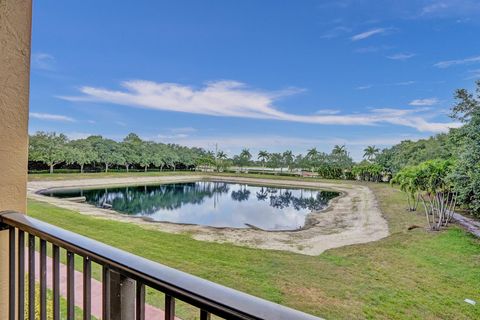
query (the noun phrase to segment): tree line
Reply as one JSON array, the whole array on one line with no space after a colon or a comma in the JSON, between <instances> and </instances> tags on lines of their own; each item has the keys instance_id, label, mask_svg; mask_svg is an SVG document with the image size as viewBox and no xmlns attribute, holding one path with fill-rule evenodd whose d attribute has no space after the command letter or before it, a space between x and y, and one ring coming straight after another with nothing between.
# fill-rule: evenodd
<instances>
[{"instance_id":1,"label":"tree line","mask_svg":"<svg viewBox=\"0 0 480 320\"><path fill-rule=\"evenodd\" d=\"M304 154L295 154L290 150L282 152L270 152L262 150L253 156L249 149L244 149L238 154L230 157L223 151L214 152L205 150L201 148L190 148L174 144L157 143L152 141L144 141L136 134L130 133L120 142L97 135L87 137L82 139L70 140L64 134L52 132L38 132L30 136L29 151L30 170L39 165L47 167L50 173L54 172L55 168L77 166L82 174L86 166L107 172L113 168L122 168L128 172L132 168L146 170L153 168L160 170L168 169L174 171L179 168L188 170L201 169L210 169L218 171L225 171L232 167L244 168L252 166L264 169L266 168L275 169L281 173L304 170L313 173L321 178L334 179L353 179L357 174L365 180L378 181L381 176L376 165L372 161L378 149L373 146L367 146L365 156L366 160L356 166L345 146L336 145L329 153L321 152L314 148L310 149Z\"/></svg>"},{"instance_id":2,"label":"tree line","mask_svg":"<svg viewBox=\"0 0 480 320\"><path fill-rule=\"evenodd\" d=\"M405 141L390 148L384 149L376 158L376 162L394 174L393 183L397 183L402 190L406 192L409 210L415 211L420 202L424 208L428 222L432 229L438 230L448 224L455 206L460 205L476 216L480 218L480 79L476 84L476 91L472 93L465 89L458 89L455 93L455 103L451 110L451 117L463 124L460 128L451 129L448 133L415 142Z\"/></svg>"},{"instance_id":3,"label":"tree line","mask_svg":"<svg viewBox=\"0 0 480 320\"><path fill-rule=\"evenodd\" d=\"M166 168L174 171L178 168L191 169L198 165L207 157L211 157L211 153L199 148L190 148L174 144L167 144L144 141L136 134L130 133L120 142L100 136L90 136L84 139L70 140L63 134L43 132L39 132L30 136L29 149L29 157L30 165L37 162L48 166L49 172L53 174L55 166L64 165L77 165L83 174L85 165L95 166L99 164L106 173L113 167L123 167L128 172L133 166L142 168L146 172L151 166L162 170Z\"/></svg>"}]
</instances>

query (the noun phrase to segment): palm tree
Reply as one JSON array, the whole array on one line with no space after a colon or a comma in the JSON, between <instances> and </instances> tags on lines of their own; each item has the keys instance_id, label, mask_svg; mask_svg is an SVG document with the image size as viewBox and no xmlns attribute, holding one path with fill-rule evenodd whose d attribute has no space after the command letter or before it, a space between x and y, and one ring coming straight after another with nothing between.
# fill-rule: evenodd
<instances>
[{"instance_id":1,"label":"palm tree","mask_svg":"<svg viewBox=\"0 0 480 320\"><path fill-rule=\"evenodd\" d=\"M239 155L240 165L241 169L242 168L247 165L250 161L252 157L251 153L250 153L249 149L245 148L244 148Z\"/></svg>"},{"instance_id":2,"label":"palm tree","mask_svg":"<svg viewBox=\"0 0 480 320\"><path fill-rule=\"evenodd\" d=\"M294 156L292 151L290 150L288 150L284 152L282 156L283 156L283 158L285 165L287 165L289 171L291 171L291 168L294 161Z\"/></svg>"},{"instance_id":3,"label":"palm tree","mask_svg":"<svg viewBox=\"0 0 480 320\"><path fill-rule=\"evenodd\" d=\"M219 160L221 165L223 166L223 161L227 159L227 155L226 153L222 151L218 151L216 155L216 161L217 171L219 171L219 167L218 160Z\"/></svg>"},{"instance_id":4,"label":"palm tree","mask_svg":"<svg viewBox=\"0 0 480 320\"><path fill-rule=\"evenodd\" d=\"M372 161L376 156L380 150L373 145L371 146L367 146L364 150L363 149L364 153L363 157L367 159L368 161Z\"/></svg>"},{"instance_id":5,"label":"palm tree","mask_svg":"<svg viewBox=\"0 0 480 320\"><path fill-rule=\"evenodd\" d=\"M307 152L306 157L308 162L306 162L310 165L312 173L314 170L314 168L319 156L319 153L316 148L314 148L307 150Z\"/></svg>"},{"instance_id":6,"label":"palm tree","mask_svg":"<svg viewBox=\"0 0 480 320\"><path fill-rule=\"evenodd\" d=\"M307 156L310 159L317 157L319 153L318 152L316 148L314 148L307 150L306 158Z\"/></svg>"},{"instance_id":7,"label":"palm tree","mask_svg":"<svg viewBox=\"0 0 480 320\"><path fill-rule=\"evenodd\" d=\"M332 154L338 154L336 155L344 153L346 151L345 146L346 145L339 146L341 145L335 145L332 151Z\"/></svg>"},{"instance_id":8,"label":"palm tree","mask_svg":"<svg viewBox=\"0 0 480 320\"><path fill-rule=\"evenodd\" d=\"M269 158L269 153L267 151L263 150L260 150L258 154L258 159L261 161L262 165L262 170L264 173L265 169L265 164L266 162Z\"/></svg>"}]
</instances>

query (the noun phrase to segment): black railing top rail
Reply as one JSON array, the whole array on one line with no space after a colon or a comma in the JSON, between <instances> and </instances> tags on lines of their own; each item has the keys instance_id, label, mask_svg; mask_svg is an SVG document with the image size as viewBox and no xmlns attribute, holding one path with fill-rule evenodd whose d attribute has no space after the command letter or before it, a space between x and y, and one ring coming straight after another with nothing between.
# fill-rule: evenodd
<instances>
[{"instance_id":1,"label":"black railing top rail","mask_svg":"<svg viewBox=\"0 0 480 320\"><path fill-rule=\"evenodd\" d=\"M135 280L142 282L146 285L186 302L199 308L228 319L274 319L278 320L311 319L320 319L314 316L235 290L146 259L80 235L49 224L17 212L2 212L0 216L0 222L38 237L74 253L88 258L97 263L108 267Z\"/></svg>"}]
</instances>

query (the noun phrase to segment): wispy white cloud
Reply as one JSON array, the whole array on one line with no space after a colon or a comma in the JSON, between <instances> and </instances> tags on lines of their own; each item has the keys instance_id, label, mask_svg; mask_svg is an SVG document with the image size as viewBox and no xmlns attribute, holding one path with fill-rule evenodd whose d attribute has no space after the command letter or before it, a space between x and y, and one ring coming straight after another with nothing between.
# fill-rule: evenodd
<instances>
[{"instance_id":1,"label":"wispy white cloud","mask_svg":"<svg viewBox=\"0 0 480 320\"><path fill-rule=\"evenodd\" d=\"M480 63L480 56L475 56L471 57L462 59L454 60L441 61L433 65L436 67L439 68L447 68L452 66L469 64L478 63Z\"/></svg>"},{"instance_id":2,"label":"wispy white cloud","mask_svg":"<svg viewBox=\"0 0 480 320\"><path fill-rule=\"evenodd\" d=\"M369 89L373 87L373 85L363 85L355 87L356 90L365 90Z\"/></svg>"},{"instance_id":3,"label":"wispy white cloud","mask_svg":"<svg viewBox=\"0 0 480 320\"><path fill-rule=\"evenodd\" d=\"M335 109L321 109L317 111L316 114L323 115L332 115L341 113L341 110Z\"/></svg>"},{"instance_id":4,"label":"wispy white cloud","mask_svg":"<svg viewBox=\"0 0 480 320\"><path fill-rule=\"evenodd\" d=\"M336 38L346 33L352 32L351 31L351 29L347 27L343 26L337 26L327 31L320 36L320 38L325 39L331 39Z\"/></svg>"},{"instance_id":5,"label":"wispy white cloud","mask_svg":"<svg viewBox=\"0 0 480 320\"><path fill-rule=\"evenodd\" d=\"M423 99L418 99L412 100L409 104L409 105L414 106L431 106L437 104L438 104L439 100L436 98L425 98Z\"/></svg>"},{"instance_id":6,"label":"wispy white cloud","mask_svg":"<svg viewBox=\"0 0 480 320\"><path fill-rule=\"evenodd\" d=\"M377 46L371 46L356 48L354 51L357 53L364 54L375 53L385 51L392 49L392 46L388 45L379 45Z\"/></svg>"},{"instance_id":7,"label":"wispy white cloud","mask_svg":"<svg viewBox=\"0 0 480 320\"><path fill-rule=\"evenodd\" d=\"M445 10L445 9L449 8L449 5L443 1L436 1L425 6L421 9L421 13L425 15L426 14L430 14Z\"/></svg>"},{"instance_id":8,"label":"wispy white cloud","mask_svg":"<svg viewBox=\"0 0 480 320\"><path fill-rule=\"evenodd\" d=\"M373 113L377 114L380 118L384 117L385 122L392 124L414 128L421 132L432 132L436 133L445 132L452 128L457 128L461 126L461 123L455 122L451 122L447 123L441 122L428 121L428 117L421 114L430 109L419 109L417 110L407 109L381 108L379 109L372 109Z\"/></svg>"},{"instance_id":9,"label":"wispy white cloud","mask_svg":"<svg viewBox=\"0 0 480 320\"><path fill-rule=\"evenodd\" d=\"M175 128L170 128L170 131L174 133L179 134L183 133L184 134L188 134L193 133L197 131L197 129L192 127L179 127Z\"/></svg>"},{"instance_id":10,"label":"wispy white cloud","mask_svg":"<svg viewBox=\"0 0 480 320\"><path fill-rule=\"evenodd\" d=\"M415 54L409 53L396 53L398 54L394 54L386 57L389 59L394 60L406 60L411 58L415 56Z\"/></svg>"},{"instance_id":11,"label":"wispy white cloud","mask_svg":"<svg viewBox=\"0 0 480 320\"><path fill-rule=\"evenodd\" d=\"M86 138L95 134L90 133L82 132L68 132L64 134L71 140L85 139Z\"/></svg>"},{"instance_id":12,"label":"wispy white cloud","mask_svg":"<svg viewBox=\"0 0 480 320\"><path fill-rule=\"evenodd\" d=\"M410 80L408 81L406 81L398 82L390 84L390 85L397 86L407 86L412 85L416 83L416 81Z\"/></svg>"},{"instance_id":13,"label":"wispy white cloud","mask_svg":"<svg viewBox=\"0 0 480 320\"><path fill-rule=\"evenodd\" d=\"M75 119L71 117L63 115L53 114L32 112L29 114L31 118L35 118L35 119L52 121L69 122L75 122Z\"/></svg>"},{"instance_id":14,"label":"wispy white cloud","mask_svg":"<svg viewBox=\"0 0 480 320\"><path fill-rule=\"evenodd\" d=\"M351 37L352 42L353 41L357 41L366 39L375 35L384 34L386 33L388 29L384 28L375 28L377 29L372 29L355 35Z\"/></svg>"},{"instance_id":15,"label":"wispy white cloud","mask_svg":"<svg viewBox=\"0 0 480 320\"><path fill-rule=\"evenodd\" d=\"M192 127L179 127L177 128L171 128L167 130L166 129L166 133L162 133L157 135L155 138L159 139L168 140L184 139L189 137L198 130Z\"/></svg>"},{"instance_id":16,"label":"wispy white cloud","mask_svg":"<svg viewBox=\"0 0 480 320\"><path fill-rule=\"evenodd\" d=\"M416 81L411 80L409 81L405 81L389 83L377 84L373 84L363 85L355 87L356 90L365 90L370 89L376 87L382 87L401 86L407 86L412 85L416 83Z\"/></svg>"},{"instance_id":17,"label":"wispy white cloud","mask_svg":"<svg viewBox=\"0 0 480 320\"><path fill-rule=\"evenodd\" d=\"M43 70L52 70L54 69L55 59L53 55L47 53L43 53L39 52L40 53L33 53L31 56L31 62L32 68Z\"/></svg>"},{"instance_id":18,"label":"wispy white cloud","mask_svg":"<svg viewBox=\"0 0 480 320\"><path fill-rule=\"evenodd\" d=\"M480 4L478 0L432 0L434 1L429 1L429 3L420 8L419 17L444 17L442 18L472 16L480 12Z\"/></svg>"},{"instance_id":19,"label":"wispy white cloud","mask_svg":"<svg viewBox=\"0 0 480 320\"><path fill-rule=\"evenodd\" d=\"M469 70L468 73L469 74L467 78L466 79L466 80L475 79L480 79L480 69L477 69L473 70Z\"/></svg>"},{"instance_id":20,"label":"wispy white cloud","mask_svg":"<svg viewBox=\"0 0 480 320\"><path fill-rule=\"evenodd\" d=\"M282 98L303 91L298 89L288 89L276 91L266 91L251 89L244 84L234 81L224 81L208 82L202 89L173 83L158 83L149 81L137 80L122 83L123 90L113 90L91 87L84 87L80 89L82 96L59 97L71 101L89 101L110 103L120 105L166 111L171 111L216 116L275 120L327 125L355 125L359 126L385 124L396 124L416 128L421 131L429 131L436 132L448 130L452 123L430 123L419 114L423 110L413 109L390 109L391 111L396 110L397 114L376 109L365 113L343 114L324 114L302 115L285 112L278 109L274 104ZM412 82L400 82L389 85L407 85Z\"/></svg>"},{"instance_id":21,"label":"wispy white cloud","mask_svg":"<svg viewBox=\"0 0 480 320\"><path fill-rule=\"evenodd\" d=\"M170 140L170 142L174 143L178 143L178 139L182 139L187 138L190 136L187 134L160 134L155 137L161 140Z\"/></svg>"}]
</instances>

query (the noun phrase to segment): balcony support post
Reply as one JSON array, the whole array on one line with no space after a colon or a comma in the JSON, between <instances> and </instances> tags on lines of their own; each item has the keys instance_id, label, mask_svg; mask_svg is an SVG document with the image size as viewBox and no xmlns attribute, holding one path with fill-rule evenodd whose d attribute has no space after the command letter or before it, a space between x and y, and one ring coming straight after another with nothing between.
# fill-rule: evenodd
<instances>
[{"instance_id":1,"label":"balcony support post","mask_svg":"<svg viewBox=\"0 0 480 320\"><path fill-rule=\"evenodd\" d=\"M1 167L0 174L0 211L12 210L26 212L26 191L28 156L28 114L30 61L31 25L31 0L0 0L0 163ZM0 319L9 319L9 300L8 296L9 280L8 270L9 262L9 232L4 230L0 232Z\"/></svg>"},{"instance_id":2,"label":"balcony support post","mask_svg":"<svg viewBox=\"0 0 480 320\"><path fill-rule=\"evenodd\" d=\"M120 320L135 319L135 306L136 292L135 281L120 274L114 271L109 270L110 276L109 288L110 292L110 315L109 320Z\"/></svg>"}]
</instances>

